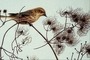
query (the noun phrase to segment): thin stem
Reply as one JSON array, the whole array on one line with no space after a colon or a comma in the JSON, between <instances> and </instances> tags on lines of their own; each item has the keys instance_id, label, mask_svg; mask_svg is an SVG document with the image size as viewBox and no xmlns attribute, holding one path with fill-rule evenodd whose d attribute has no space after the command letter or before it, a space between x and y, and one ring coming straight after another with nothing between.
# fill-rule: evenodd
<instances>
[{"instance_id":1,"label":"thin stem","mask_svg":"<svg viewBox=\"0 0 90 60\"><path fill-rule=\"evenodd\" d=\"M67 56L67 60L70 60L68 58Z\"/></svg>"},{"instance_id":2,"label":"thin stem","mask_svg":"<svg viewBox=\"0 0 90 60\"><path fill-rule=\"evenodd\" d=\"M7 16L6 12L5 14L6 18L5 16L5 22L7 18Z\"/></svg>"},{"instance_id":3,"label":"thin stem","mask_svg":"<svg viewBox=\"0 0 90 60\"><path fill-rule=\"evenodd\" d=\"M47 45L47 43L39 47L33 49L38 49L43 47Z\"/></svg>"},{"instance_id":4,"label":"thin stem","mask_svg":"<svg viewBox=\"0 0 90 60\"><path fill-rule=\"evenodd\" d=\"M57 36L65 30L63 30L61 31L48 41L49 44L56 36ZM47 45L47 43L39 47L35 48L36 49L42 48L43 47Z\"/></svg>"},{"instance_id":5,"label":"thin stem","mask_svg":"<svg viewBox=\"0 0 90 60\"><path fill-rule=\"evenodd\" d=\"M8 56L15 59L15 58L23 60L21 59L23 58L20 58L11 52L10 52L3 48L3 50L7 56ZM11 55L11 56L8 54L6 52L10 53Z\"/></svg>"},{"instance_id":6,"label":"thin stem","mask_svg":"<svg viewBox=\"0 0 90 60\"><path fill-rule=\"evenodd\" d=\"M73 59L76 60L76 58Z\"/></svg>"},{"instance_id":7,"label":"thin stem","mask_svg":"<svg viewBox=\"0 0 90 60\"><path fill-rule=\"evenodd\" d=\"M4 34L2 41L1 46L0 48L2 48L2 45L3 47L5 37L8 31L17 24L17 23L13 25L9 28L7 30ZM2 49L1 49L0 50L0 57L1 57L1 53ZM0 58L0 59L1 60L3 59Z\"/></svg>"},{"instance_id":8,"label":"thin stem","mask_svg":"<svg viewBox=\"0 0 90 60\"><path fill-rule=\"evenodd\" d=\"M33 25L29 23L29 25L33 27L44 39L50 47L52 50L56 58L56 60L59 60L53 48L47 39L36 29Z\"/></svg>"},{"instance_id":9,"label":"thin stem","mask_svg":"<svg viewBox=\"0 0 90 60\"><path fill-rule=\"evenodd\" d=\"M12 21L14 20L6 20L8 21L3 21L1 27L0 25L0 29L6 22Z\"/></svg>"},{"instance_id":10,"label":"thin stem","mask_svg":"<svg viewBox=\"0 0 90 60\"><path fill-rule=\"evenodd\" d=\"M1 51L2 48L0 46L0 60L2 60Z\"/></svg>"},{"instance_id":11,"label":"thin stem","mask_svg":"<svg viewBox=\"0 0 90 60\"><path fill-rule=\"evenodd\" d=\"M3 22L1 18L1 10L0 13L0 19L3 24Z\"/></svg>"},{"instance_id":12,"label":"thin stem","mask_svg":"<svg viewBox=\"0 0 90 60\"><path fill-rule=\"evenodd\" d=\"M75 53L72 53L71 60L73 60L73 54Z\"/></svg>"},{"instance_id":13,"label":"thin stem","mask_svg":"<svg viewBox=\"0 0 90 60\"><path fill-rule=\"evenodd\" d=\"M79 50L78 54L79 52L77 60L79 60L81 52L82 52L82 44L81 42L80 52Z\"/></svg>"},{"instance_id":14,"label":"thin stem","mask_svg":"<svg viewBox=\"0 0 90 60\"><path fill-rule=\"evenodd\" d=\"M80 54L82 52L79 52L77 60L79 60Z\"/></svg>"},{"instance_id":15,"label":"thin stem","mask_svg":"<svg viewBox=\"0 0 90 60\"><path fill-rule=\"evenodd\" d=\"M77 52L78 53L80 52L75 48L75 49Z\"/></svg>"},{"instance_id":16,"label":"thin stem","mask_svg":"<svg viewBox=\"0 0 90 60\"><path fill-rule=\"evenodd\" d=\"M13 25L9 28L8 29L4 34L1 45L0 49L1 48L3 48L2 47L4 43L4 39L8 31L17 24L17 23ZM2 49L1 49L0 50L0 58L1 56L1 53ZM3 59L1 57L0 59L1 60Z\"/></svg>"},{"instance_id":17,"label":"thin stem","mask_svg":"<svg viewBox=\"0 0 90 60\"><path fill-rule=\"evenodd\" d=\"M1 45L1 48L3 46L4 40L7 33L10 29L16 25L17 25L17 23L13 25L9 28L7 30L4 34Z\"/></svg>"},{"instance_id":18,"label":"thin stem","mask_svg":"<svg viewBox=\"0 0 90 60\"><path fill-rule=\"evenodd\" d=\"M13 51L13 44L15 40L21 36L20 34L19 36L15 37L11 44L12 49ZM17 45L17 40L16 43Z\"/></svg>"},{"instance_id":19,"label":"thin stem","mask_svg":"<svg viewBox=\"0 0 90 60\"><path fill-rule=\"evenodd\" d=\"M46 38L48 41L48 29L46 32Z\"/></svg>"},{"instance_id":20,"label":"thin stem","mask_svg":"<svg viewBox=\"0 0 90 60\"><path fill-rule=\"evenodd\" d=\"M20 14L22 10L25 6L23 6L19 12L19 14Z\"/></svg>"},{"instance_id":21,"label":"thin stem","mask_svg":"<svg viewBox=\"0 0 90 60\"><path fill-rule=\"evenodd\" d=\"M86 53L82 54L80 60L82 60L83 56L87 53L85 52Z\"/></svg>"},{"instance_id":22,"label":"thin stem","mask_svg":"<svg viewBox=\"0 0 90 60\"><path fill-rule=\"evenodd\" d=\"M20 24L18 24L15 34L15 39L14 39L16 43L17 44L18 44L16 39L18 38L16 36L19 25ZM19 36L18 35L18 37L19 37Z\"/></svg>"},{"instance_id":23,"label":"thin stem","mask_svg":"<svg viewBox=\"0 0 90 60\"><path fill-rule=\"evenodd\" d=\"M6 55L10 57L12 57L8 54L9 52L7 54L7 51L3 50Z\"/></svg>"},{"instance_id":24,"label":"thin stem","mask_svg":"<svg viewBox=\"0 0 90 60\"><path fill-rule=\"evenodd\" d=\"M64 31L66 29L67 19L67 14L66 16L65 24Z\"/></svg>"},{"instance_id":25,"label":"thin stem","mask_svg":"<svg viewBox=\"0 0 90 60\"><path fill-rule=\"evenodd\" d=\"M30 60L28 56L27 55L27 60Z\"/></svg>"}]
</instances>

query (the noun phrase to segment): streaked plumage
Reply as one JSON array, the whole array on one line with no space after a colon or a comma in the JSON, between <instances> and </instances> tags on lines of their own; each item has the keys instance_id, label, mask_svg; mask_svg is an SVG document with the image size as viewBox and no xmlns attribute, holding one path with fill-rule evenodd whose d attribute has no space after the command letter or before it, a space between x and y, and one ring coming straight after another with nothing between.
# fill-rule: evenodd
<instances>
[{"instance_id":1,"label":"streaked plumage","mask_svg":"<svg viewBox=\"0 0 90 60\"><path fill-rule=\"evenodd\" d=\"M9 13L9 16L2 16L1 14L1 18L5 17L4 18L6 17L11 19L17 22L20 22L21 25L22 24L28 24L25 22L21 22L22 21L29 21L27 22L32 23L38 20L40 18L38 17L45 16L46 16L46 13L44 9L40 7L36 8L22 12L18 13Z\"/></svg>"}]
</instances>

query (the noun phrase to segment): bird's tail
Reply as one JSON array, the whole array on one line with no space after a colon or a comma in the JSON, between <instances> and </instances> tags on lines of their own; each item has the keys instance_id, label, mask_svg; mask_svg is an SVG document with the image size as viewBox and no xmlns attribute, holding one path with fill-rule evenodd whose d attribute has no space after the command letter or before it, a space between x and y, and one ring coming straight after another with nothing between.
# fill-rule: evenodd
<instances>
[{"instance_id":1,"label":"bird's tail","mask_svg":"<svg viewBox=\"0 0 90 60\"><path fill-rule=\"evenodd\" d=\"M12 17L8 16L0 15L0 18L10 18Z\"/></svg>"}]
</instances>

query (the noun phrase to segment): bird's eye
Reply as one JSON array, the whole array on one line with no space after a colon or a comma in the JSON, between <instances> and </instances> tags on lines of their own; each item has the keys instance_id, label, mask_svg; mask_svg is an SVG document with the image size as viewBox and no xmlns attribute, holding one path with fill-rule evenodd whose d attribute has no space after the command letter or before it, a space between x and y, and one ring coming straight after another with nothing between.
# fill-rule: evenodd
<instances>
[{"instance_id":1,"label":"bird's eye","mask_svg":"<svg viewBox=\"0 0 90 60\"><path fill-rule=\"evenodd\" d=\"M43 13L43 11L39 10L38 11L38 12Z\"/></svg>"}]
</instances>

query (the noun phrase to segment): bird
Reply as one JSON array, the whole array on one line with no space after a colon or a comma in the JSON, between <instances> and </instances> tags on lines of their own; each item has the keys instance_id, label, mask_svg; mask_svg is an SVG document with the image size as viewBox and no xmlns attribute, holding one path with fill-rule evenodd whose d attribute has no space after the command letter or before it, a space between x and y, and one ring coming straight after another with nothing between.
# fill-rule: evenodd
<instances>
[{"instance_id":1,"label":"bird","mask_svg":"<svg viewBox=\"0 0 90 60\"><path fill-rule=\"evenodd\" d=\"M45 9L41 7L36 7L38 8L34 8L23 12L17 13L9 13L9 16L6 16L0 15L1 18L8 18L15 21L16 22L22 24L27 24L27 21L29 23L33 23L37 21L41 16L43 16L47 17Z\"/></svg>"}]
</instances>

